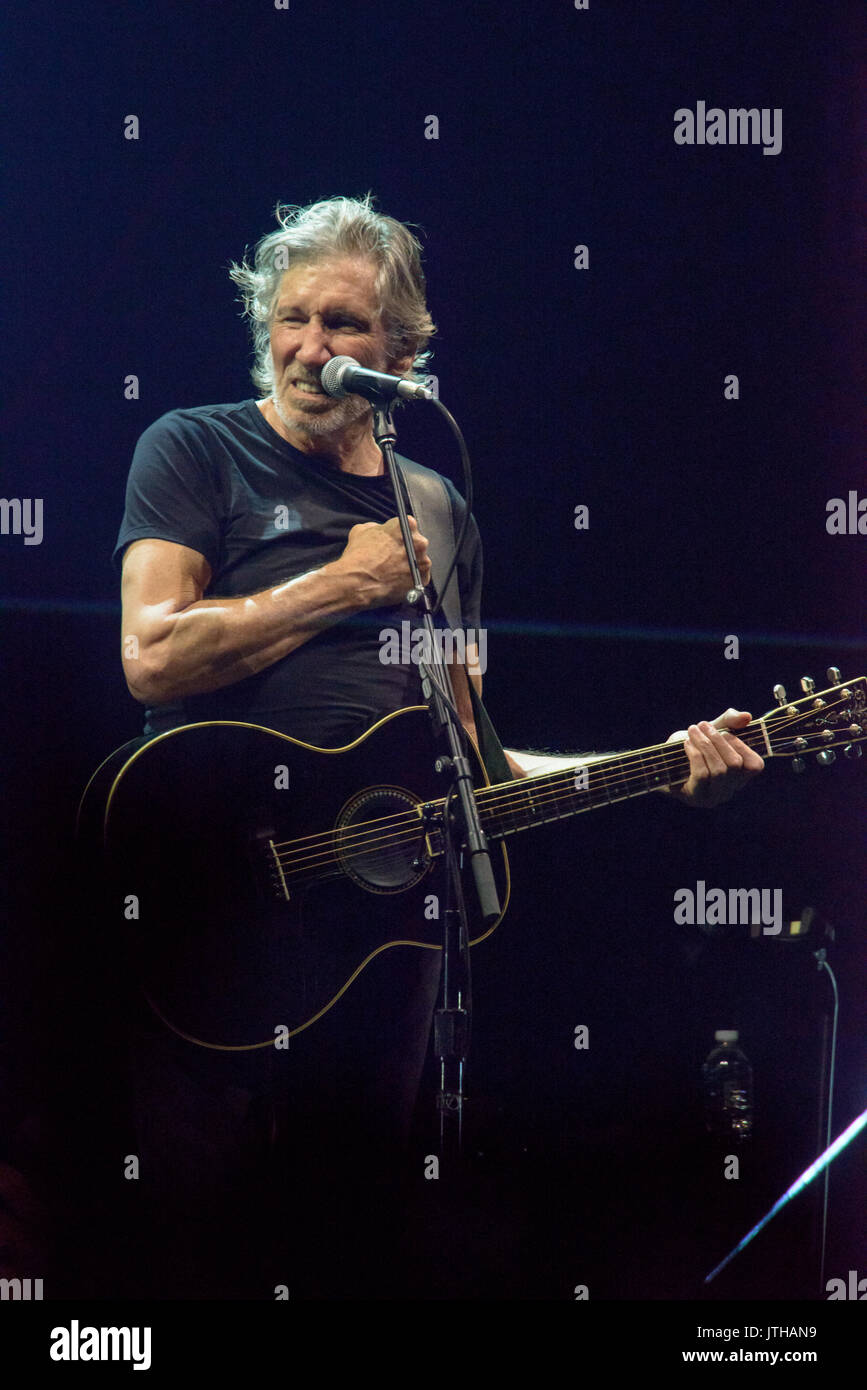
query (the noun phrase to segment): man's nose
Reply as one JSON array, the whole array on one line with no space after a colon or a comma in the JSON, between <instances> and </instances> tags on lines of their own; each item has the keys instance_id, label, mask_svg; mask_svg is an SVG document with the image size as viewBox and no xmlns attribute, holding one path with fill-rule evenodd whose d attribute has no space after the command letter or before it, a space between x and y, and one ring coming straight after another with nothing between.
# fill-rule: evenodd
<instances>
[{"instance_id":1,"label":"man's nose","mask_svg":"<svg viewBox=\"0 0 867 1390\"><path fill-rule=\"evenodd\" d=\"M295 355L305 365L312 367L322 367L330 358L332 354L328 346L328 333L321 324L312 319L303 328L300 342Z\"/></svg>"}]
</instances>

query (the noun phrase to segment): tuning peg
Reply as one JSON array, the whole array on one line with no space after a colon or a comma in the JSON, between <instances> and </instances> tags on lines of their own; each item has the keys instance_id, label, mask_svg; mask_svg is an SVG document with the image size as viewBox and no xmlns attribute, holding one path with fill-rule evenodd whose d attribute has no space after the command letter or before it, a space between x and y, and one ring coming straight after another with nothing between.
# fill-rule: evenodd
<instances>
[{"instance_id":1,"label":"tuning peg","mask_svg":"<svg viewBox=\"0 0 867 1390\"><path fill-rule=\"evenodd\" d=\"M862 756L862 748L858 745L848 744L844 749L844 755L847 759L854 760L860 759Z\"/></svg>"},{"instance_id":2,"label":"tuning peg","mask_svg":"<svg viewBox=\"0 0 867 1390\"><path fill-rule=\"evenodd\" d=\"M830 766L836 759L836 752L832 749L825 749L817 754L817 762L822 766Z\"/></svg>"},{"instance_id":3,"label":"tuning peg","mask_svg":"<svg viewBox=\"0 0 867 1390\"><path fill-rule=\"evenodd\" d=\"M840 669L834 666L830 666L827 670L827 678L833 685L839 685L842 679Z\"/></svg>"},{"instance_id":4,"label":"tuning peg","mask_svg":"<svg viewBox=\"0 0 867 1390\"><path fill-rule=\"evenodd\" d=\"M800 681L801 689L808 694L813 692L815 685L814 679L808 676L803 676Z\"/></svg>"},{"instance_id":5,"label":"tuning peg","mask_svg":"<svg viewBox=\"0 0 867 1390\"><path fill-rule=\"evenodd\" d=\"M773 695L779 706L785 705L787 698L785 687L781 684L776 684L773 689Z\"/></svg>"},{"instance_id":6,"label":"tuning peg","mask_svg":"<svg viewBox=\"0 0 867 1390\"><path fill-rule=\"evenodd\" d=\"M804 759L800 757L795 757L792 762L792 767L794 772L799 774L804 772L806 767Z\"/></svg>"}]
</instances>

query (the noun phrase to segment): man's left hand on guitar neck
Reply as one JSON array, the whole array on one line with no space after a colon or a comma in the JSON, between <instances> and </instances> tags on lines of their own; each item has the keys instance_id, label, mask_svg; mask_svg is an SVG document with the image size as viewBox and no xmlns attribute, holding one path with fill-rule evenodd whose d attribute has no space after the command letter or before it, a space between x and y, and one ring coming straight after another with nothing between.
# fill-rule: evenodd
<instances>
[{"instance_id":1,"label":"man's left hand on guitar neck","mask_svg":"<svg viewBox=\"0 0 867 1390\"><path fill-rule=\"evenodd\" d=\"M729 799L764 768L764 761L757 752L727 730L744 729L751 721L751 714L730 708L711 722L702 721L672 734L666 742L683 741L691 770L688 780L679 786L665 790L689 807L711 808Z\"/></svg>"}]
</instances>

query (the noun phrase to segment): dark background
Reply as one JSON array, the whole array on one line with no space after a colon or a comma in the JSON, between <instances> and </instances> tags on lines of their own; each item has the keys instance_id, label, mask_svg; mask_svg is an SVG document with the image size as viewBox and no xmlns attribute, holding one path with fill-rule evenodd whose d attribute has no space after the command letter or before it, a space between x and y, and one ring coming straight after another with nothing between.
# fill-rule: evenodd
<instances>
[{"instance_id":1,"label":"dark background","mask_svg":"<svg viewBox=\"0 0 867 1390\"><path fill-rule=\"evenodd\" d=\"M0 1151L45 1205L6 1239L7 1263L32 1239L69 1292L110 1296L97 1260L69 1253L85 1220L72 1193L99 1169L111 1045L99 1033L100 1008L116 986L78 940L69 835L77 797L97 762L141 727L120 671L117 579L109 566L133 444L145 426L170 408L249 397L249 347L225 266L271 227L274 204L373 191L384 211L422 227L440 392L469 440L486 561L487 705L507 746L572 750L641 747L730 705L764 714L775 682L865 674L864 537L826 534L826 501L864 489L863 165L858 162L866 68L861 4L597 3L580 13L569 0L407 4L247 1L6 7L10 157L2 495L44 498L43 544L0 536L6 846ZM837 931L831 954L841 993L834 1134L867 1105L864 768L841 758L798 777L781 761L729 805L709 814L644 799L512 842L513 906L493 939L475 953L475 1024L469 1083L473 1176L459 1202L421 1188L420 1210L441 1201L446 1254L423 1256L416 1297L568 1299L579 1282L597 1299L702 1298L701 1278L815 1155L821 1027L830 987L813 959L820 932L799 943L673 925L673 892L684 885L782 888L788 917L810 904ZM717 1027L737 1027L756 1074L756 1134L738 1184L726 1183L702 1136L698 1074ZM719 1281L719 1296L769 1300L820 1296L811 1189ZM674 144L673 111L709 105L782 108L783 151ZM826 1278L867 1271L864 1135L833 1168ZM461 480L456 452L441 422L421 409L400 413L400 450ZM590 270L573 269L576 244L590 246ZM573 529L576 504L590 506L589 531ZM726 374L739 375L740 400L723 399ZM139 376L140 400L123 399L127 374ZM580 1023L590 1025L590 1050L572 1047ZM739 660L724 659L725 635L739 636ZM129 113L142 124L138 141L123 138ZM439 140L424 139L428 115L439 117Z\"/></svg>"}]
</instances>

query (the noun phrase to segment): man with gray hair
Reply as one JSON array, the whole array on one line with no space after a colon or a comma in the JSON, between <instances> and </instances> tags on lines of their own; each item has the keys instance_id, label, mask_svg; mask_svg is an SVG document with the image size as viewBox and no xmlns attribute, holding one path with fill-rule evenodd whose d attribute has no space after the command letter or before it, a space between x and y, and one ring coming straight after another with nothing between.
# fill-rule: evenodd
<instances>
[{"instance_id":1,"label":"man with gray hair","mask_svg":"<svg viewBox=\"0 0 867 1390\"><path fill-rule=\"evenodd\" d=\"M423 703L418 668L411 662L382 664L377 633L415 617L404 598L412 583L388 476L372 431L372 407L359 394L337 399L322 390L321 371L331 358L345 355L376 371L405 375L424 370L434 326L427 309L419 243L407 226L374 210L370 195L277 209L278 229L259 241L253 259L231 268L253 331L255 400L171 411L144 432L135 450L115 556L123 562L123 629L125 673L131 694L147 708L145 734L152 735L198 720L239 720L277 730L317 747L343 748L391 711ZM305 1176L330 1205L360 1168L387 1178L386 1155L408 1130L428 1040L438 981L438 952L383 952L315 1031L307 1057L303 1034L290 1060L316 1094L318 1120L329 1106L333 1125L326 1134L301 1136L313 1157ZM187 1220L206 1167L212 1192L200 1215L202 1228L226 1232L221 1213L240 1207L246 1175L256 1172L256 1099L274 1114L263 1055L192 1057L187 1043L155 1028L138 1037L135 1103L148 1152L142 1175L164 1174L159 1200L167 1232ZM730 711L713 725L692 726L684 740L692 771L681 795L696 805L722 799L762 765L756 754L718 729L742 726L750 718ZM503 751L480 705L481 677L454 663L455 696L463 725L477 740L493 781L531 774L550 762ZM472 519L456 569L463 629L479 631L482 562L479 533ZM215 1265L204 1240L179 1296L234 1296L243 1281L208 1282ZM413 542L423 581L431 580L429 540L412 520ZM356 1278L344 1261L329 1258L321 1287ZM442 479L457 531L466 507L452 484ZM254 1133L252 1159L240 1140ZM172 1267L179 1271L179 1246L173 1245ZM380 1217L368 1186L365 1203Z\"/></svg>"},{"instance_id":2,"label":"man with gray hair","mask_svg":"<svg viewBox=\"0 0 867 1390\"><path fill-rule=\"evenodd\" d=\"M258 242L253 259L231 268L253 332L255 401L171 411L144 432L135 451L115 558L123 558L123 609L124 667L130 691L146 708L145 734L152 735L198 720L234 719L275 729L318 747L344 747L391 711L423 703L417 664L382 663L378 631L415 617L404 598L412 583L390 484L372 432L372 407L358 394L336 400L321 389L320 373L329 359L343 354L374 370L403 375L423 370L434 325L427 310L419 243L408 228L375 210L369 197L278 208L278 229ZM313 1187L331 1212L339 1192L348 1203L343 1226L352 1230L348 1183L358 1192L362 1171L387 1183L389 1160L407 1134L426 1051L438 981L439 953L388 951L369 967L331 1014L293 1043L287 1062L294 1091L286 1120L292 1150L310 1154L301 1182L314 1210ZM281 1105L262 1053L203 1055L156 1025L143 1023L134 1042L135 1104L144 1169L178 1296L231 1296L248 1285L227 1277L228 1262L198 1236L188 1269L177 1233L196 1227L226 1233L226 1212L248 1210L247 1195L268 1163L264 1134ZM464 629L480 628L481 545L473 520L456 569ZM477 733L466 671L454 665L457 703L466 728ZM321 1288L350 1274L348 1236L342 1259L328 1258ZM410 520L422 580L430 580L429 541ZM457 530L464 512L463 499L443 480ZM496 748L491 771L505 779L511 771ZM208 1169L209 1201L202 1199L202 1165ZM260 1225L275 1224L266 1208Z\"/></svg>"}]
</instances>

